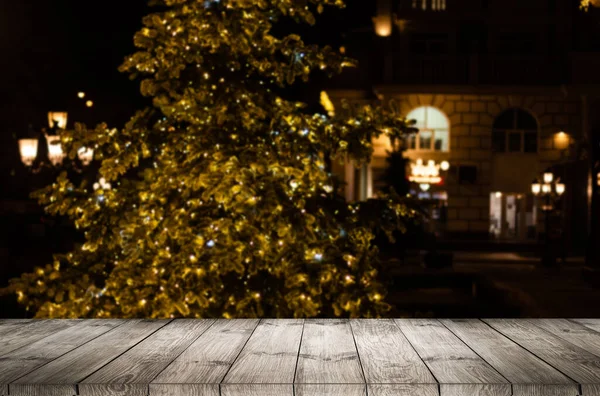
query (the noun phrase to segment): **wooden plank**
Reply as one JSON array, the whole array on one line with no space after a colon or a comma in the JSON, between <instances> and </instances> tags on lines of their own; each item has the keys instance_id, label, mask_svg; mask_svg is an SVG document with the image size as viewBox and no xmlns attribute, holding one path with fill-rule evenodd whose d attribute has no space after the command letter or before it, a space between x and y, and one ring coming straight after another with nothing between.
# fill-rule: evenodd
<instances>
[{"instance_id":1,"label":"wooden plank","mask_svg":"<svg viewBox=\"0 0 600 396\"><path fill-rule=\"evenodd\" d=\"M0 357L28 344L35 342L56 332L73 326L80 322L80 320L34 320L24 324L21 320L15 322L3 324L0 328Z\"/></svg>"},{"instance_id":2,"label":"wooden plank","mask_svg":"<svg viewBox=\"0 0 600 396\"><path fill-rule=\"evenodd\" d=\"M600 319L568 319L574 322L584 326L590 329L600 333Z\"/></svg>"},{"instance_id":3,"label":"wooden plank","mask_svg":"<svg viewBox=\"0 0 600 396\"><path fill-rule=\"evenodd\" d=\"M293 384L278 384L255 383L251 384L229 384L221 386L221 396L289 396L293 395Z\"/></svg>"},{"instance_id":4,"label":"wooden plank","mask_svg":"<svg viewBox=\"0 0 600 396\"><path fill-rule=\"evenodd\" d=\"M295 395L298 396L366 396L366 384L345 384L341 383L335 384L295 384Z\"/></svg>"},{"instance_id":5,"label":"wooden plank","mask_svg":"<svg viewBox=\"0 0 600 396\"><path fill-rule=\"evenodd\" d=\"M488 363L512 383L514 395L557 395L572 396L578 394L578 385L548 364L513 342L478 319L448 319L440 321Z\"/></svg>"},{"instance_id":6,"label":"wooden plank","mask_svg":"<svg viewBox=\"0 0 600 396\"><path fill-rule=\"evenodd\" d=\"M256 394L266 396L285 396L293 394L293 381L304 322L302 319L262 319L238 357L233 364L221 384L221 396L240 396Z\"/></svg>"},{"instance_id":7,"label":"wooden plank","mask_svg":"<svg viewBox=\"0 0 600 396\"><path fill-rule=\"evenodd\" d=\"M305 321L295 377L295 389L297 395L332 395L345 394L355 396L361 396L366 394L366 385L349 321L345 319L328 319L318 320L310 319ZM305 384L318 384L318 386L305 386Z\"/></svg>"},{"instance_id":8,"label":"wooden plank","mask_svg":"<svg viewBox=\"0 0 600 396\"><path fill-rule=\"evenodd\" d=\"M0 358L0 389L2 389L2 394L6 395L9 383L25 375L39 367L107 332L122 324L122 321L116 320L93 319L80 322L76 325L52 334L28 345L20 348L9 353Z\"/></svg>"},{"instance_id":9,"label":"wooden plank","mask_svg":"<svg viewBox=\"0 0 600 396\"><path fill-rule=\"evenodd\" d=\"M580 384L600 384L600 359L590 352L546 331L526 320L512 319L486 319L485 322L521 346Z\"/></svg>"},{"instance_id":10,"label":"wooden plank","mask_svg":"<svg viewBox=\"0 0 600 396\"><path fill-rule=\"evenodd\" d=\"M219 392L219 386L214 384L151 384L149 395L154 396L221 396Z\"/></svg>"},{"instance_id":11,"label":"wooden plank","mask_svg":"<svg viewBox=\"0 0 600 396\"><path fill-rule=\"evenodd\" d=\"M511 387L508 381L461 341L437 320L425 319L397 319L395 322L431 371L433 375L440 384L441 396L476 395L498 395L507 396L511 395Z\"/></svg>"},{"instance_id":12,"label":"wooden plank","mask_svg":"<svg viewBox=\"0 0 600 396\"><path fill-rule=\"evenodd\" d=\"M86 396L94 396L107 394L110 388L110 394L115 395L138 393L148 395L150 382L213 324L215 320L178 319L163 327L126 352L79 383L79 395ZM123 391L117 391L117 386L122 386Z\"/></svg>"},{"instance_id":13,"label":"wooden plank","mask_svg":"<svg viewBox=\"0 0 600 396\"><path fill-rule=\"evenodd\" d=\"M528 321L548 332L592 353L597 356L600 356L600 333L597 332L583 325L567 319L528 319Z\"/></svg>"},{"instance_id":14,"label":"wooden plank","mask_svg":"<svg viewBox=\"0 0 600 396\"><path fill-rule=\"evenodd\" d=\"M367 384L369 396L376 396L388 394L406 395L419 394L425 394L438 395L438 386L437 382L429 370L412 347L402 332L395 324L393 320L385 319L357 319L350 322ZM394 384L403 384L402 388L394 385ZM414 391L410 390L411 385L415 387ZM384 389L390 388L389 392Z\"/></svg>"},{"instance_id":15,"label":"wooden plank","mask_svg":"<svg viewBox=\"0 0 600 396\"><path fill-rule=\"evenodd\" d=\"M0 338L2 338L6 335L14 331L18 328L32 323L35 320L31 319L0 319Z\"/></svg>"},{"instance_id":16,"label":"wooden plank","mask_svg":"<svg viewBox=\"0 0 600 396\"><path fill-rule=\"evenodd\" d=\"M162 395L183 396L201 394L201 392L218 396L220 383L259 323L259 319L249 319L227 320L223 319L217 321L151 382L150 387L150 393Z\"/></svg>"},{"instance_id":17,"label":"wooden plank","mask_svg":"<svg viewBox=\"0 0 600 396\"><path fill-rule=\"evenodd\" d=\"M379 396L439 396L437 385L433 390L430 384L367 384L368 394L370 396L374 395ZM477 393L471 393L471 395L477 395Z\"/></svg>"},{"instance_id":18,"label":"wooden plank","mask_svg":"<svg viewBox=\"0 0 600 396\"><path fill-rule=\"evenodd\" d=\"M69 396L76 394L76 384L120 355L168 323L170 320L153 320L136 319L127 321L117 328L77 348L13 382L9 386L10 395L38 396L36 395Z\"/></svg>"}]
</instances>

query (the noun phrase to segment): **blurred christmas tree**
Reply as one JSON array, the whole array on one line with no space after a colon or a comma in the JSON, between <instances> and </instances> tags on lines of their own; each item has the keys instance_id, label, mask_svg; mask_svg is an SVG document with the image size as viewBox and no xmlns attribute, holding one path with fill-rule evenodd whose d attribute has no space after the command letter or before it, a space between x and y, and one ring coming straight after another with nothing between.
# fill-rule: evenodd
<instances>
[{"instance_id":1,"label":"blurred christmas tree","mask_svg":"<svg viewBox=\"0 0 600 396\"><path fill-rule=\"evenodd\" d=\"M390 235L414 214L396 194L360 203L347 203L338 193L339 183L325 166L327 158L340 161L354 159L359 166L370 159L373 138L383 133L401 135L410 128L395 112L366 107L346 107L336 115L307 114L302 104L285 100L274 91L300 80L306 81L313 70L334 74L353 62L330 48L305 44L298 35L274 36L271 25L288 19L312 25L325 6L343 6L342 0L159 0L161 10L144 18L144 27L134 36L138 52L126 59L120 70L141 79L141 93L153 99L153 107L137 113L121 131L102 125L91 131L79 124L74 131L62 133L63 146L73 158L81 147L95 147L95 157L101 164L96 180L75 184L64 172L54 184L34 194L51 214L69 216L85 236L85 243L67 255L56 255L54 263L13 281L4 292L15 292L20 302L41 317L237 317L378 316L386 312L385 290L377 279L379 261L372 239L377 228Z\"/></svg>"}]
</instances>

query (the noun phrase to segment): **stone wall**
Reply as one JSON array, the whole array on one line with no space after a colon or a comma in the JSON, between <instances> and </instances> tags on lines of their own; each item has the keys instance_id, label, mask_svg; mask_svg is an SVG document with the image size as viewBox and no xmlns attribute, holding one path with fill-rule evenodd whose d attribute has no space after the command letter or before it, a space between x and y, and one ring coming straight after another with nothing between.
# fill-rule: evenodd
<instances>
[{"instance_id":1,"label":"stone wall","mask_svg":"<svg viewBox=\"0 0 600 396\"><path fill-rule=\"evenodd\" d=\"M563 142L558 140L556 133L560 131L566 132L572 140L580 139L582 131L581 103L579 99L565 96L503 95L410 94L387 95L386 100L394 99L404 114L419 106L433 106L442 110L447 116L450 122L450 151L446 153L436 152L406 152L411 159L421 158L439 161L448 160L452 167L446 180L446 185L442 189L447 191L449 196L447 230L451 232L464 233L487 233L489 229L490 194L502 185L497 179L514 180L522 191L504 191L512 193L528 193L528 187L535 176L554 163L559 162L566 153L562 146ZM492 126L496 117L505 110L516 107L526 110L538 120L539 129L538 154L506 153L502 159L491 151ZM459 184L455 170L461 165L471 165L477 167L477 181L473 184ZM382 158L374 158L372 165L376 168L383 165ZM513 166L504 166L500 164L508 164Z\"/></svg>"}]
</instances>

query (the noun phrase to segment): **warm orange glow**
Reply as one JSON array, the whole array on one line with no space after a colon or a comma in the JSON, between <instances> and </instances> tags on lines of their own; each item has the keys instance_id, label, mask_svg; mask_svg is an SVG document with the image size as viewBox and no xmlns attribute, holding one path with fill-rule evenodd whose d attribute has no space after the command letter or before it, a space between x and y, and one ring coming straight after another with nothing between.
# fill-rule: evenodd
<instances>
[{"instance_id":1,"label":"warm orange glow","mask_svg":"<svg viewBox=\"0 0 600 396\"><path fill-rule=\"evenodd\" d=\"M377 35L383 37L387 37L391 35L392 31L392 20L391 15L381 15L373 18L375 26L375 31Z\"/></svg>"},{"instance_id":2,"label":"warm orange glow","mask_svg":"<svg viewBox=\"0 0 600 396\"><path fill-rule=\"evenodd\" d=\"M78 151L78 157L84 166L86 166L90 164L93 159L93 155L94 151L95 150L84 147L81 147Z\"/></svg>"},{"instance_id":3,"label":"warm orange glow","mask_svg":"<svg viewBox=\"0 0 600 396\"><path fill-rule=\"evenodd\" d=\"M86 102L86 106L88 107L92 107L94 105L93 101L89 100Z\"/></svg>"},{"instance_id":4,"label":"warm orange glow","mask_svg":"<svg viewBox=\"0 0 600 396\"><path fill-rule=\"evenodd\" d=\"M560 131L554 135L554 147L557 149L565 149L569 147L570 141L570 136L566 133L562 131Z\"/></svg>"},{"instance_id":5,"label":"warm orange glow","mask_svg":"<svg viewBox=\"0 0 600 396\"><path fill-rule=\"evenodd\" d=\"M334 116L335 114L335 107L331 101L326 91L322 91L320 95L320 103L325 110L326 110L329 116Z\"/></svg>"},{"instance_id":6,"label":"warm orange glow","mask_svg":"<svg viewBox=\"0 0 600 396\"><path fill-rule=\"evenodd\" d=\"M410 165L411 169L411 174L409 177L409 181L422 184L438 184L442 182L442 178L439 176L440 166L435 164L435 161L431 160L428 161L427 165L424 164L422 159L417 159L416 163Z\"/></svg>"},{"instance_id":7,"label":"warm orange glow","mask_svg":"<svg viewBox=\"0 0 600 396\"><path fill-rule=\"evenodd\" d=\"M65 156L65 154L62 148L60 136L50 136L46 135L46 137L48 148L48 157L51 163L55 166L61 164Z\"/></svg>"},{"instance_id":8,"label":"warm orange glow","mask_svg":"<svg viewBox=\"0 0 600 396\"><path fill-rule=\"evenodd\" d=\"M48 119L49 127L52 128L56 125L53 125L56 123L58 128L61 129L65 129L67 125L68 112L57 112L53 111L48 113Z\"/></svg>"},{"instance_id":9,"label":"warm orange glow","mask_svg":"<svg viewBox=\"0 0 600 396\"><path fill-rule=\"evenodd\" d=\"M22 162L27 166L31 166L33 163L37 155L38 145L38 139L19 139L19 148Z\"/></svg>"}]
</instances>

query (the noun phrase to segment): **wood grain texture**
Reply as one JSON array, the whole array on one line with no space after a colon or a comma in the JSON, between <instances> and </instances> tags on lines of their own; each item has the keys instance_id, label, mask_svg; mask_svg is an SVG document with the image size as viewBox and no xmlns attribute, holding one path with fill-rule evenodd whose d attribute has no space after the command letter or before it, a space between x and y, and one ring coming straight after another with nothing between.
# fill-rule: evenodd
<instances>
[{"instance_id":1,"label":"wood grain texture","mask_svg":"<svg viewBox=\"0 0 600 396\"><path fill-rule=\"evenodd\" d=\"M73 326L50 335L11 352L0 358L0 385L4 386L68 352L115 328L124 322L116 320L93 319L80 322Z\"/></svg>"},{"instance_id":2,"label":"wood grain texture","mask_svg":"<svg viewBox=\"0 0 600 396\"><path fill-rule=\"evenodd\" d=\"M493 328L566 375L581 384L600 383L600 358L582 348L576 346L534 325L528 321L512 319L485 319L484 321Z\"/></svg>"},{"instance_id":3,"label":"wood grain texture","mask_svg":"<svg viewBox=\"0 0 600 396\"><path fill-rule=\"evenodd\" d=\"M532 384L537 386L531 389L538 389L543 393L551 394L555 392L561 392L566 389L572 395L578 395L578 385L548 364L524 349L480 320L474 319L458 319L452 320L448 319L440 321L480 356L513 384L513 393L518 395L518 384L526 384L530 389Z\"/></svg>"},{"instance_id":4,"label":"wood grain texture","mask_svg":"<svg viewBox=\"0 0 600 396\"><path fill-rule=\"evenodd\" d=\"M218 384L155 384L151 383L149 387L149 395L156 396L220 396Z\"/></svg>"},{"instance_id":5,"label":"wood grain texture","mask_svg":"<svg viewBox=\"0 0 600 396\"><path fill-rule=\"evenodd\" d=\"M582 389L582 395L589 396L600 396L600 384L583 384L581 385Z\"/></svg>"},{"instance_id":6,"label":"wood grain texture","mask_svg":"<svg viewBox=\"0 0 600 396\"><path fill-rule=\"evenodd\" d=\"M177 319L157 331L129 350L82 381L79 385L79 395L86 396L98 395L110 388L113 395L118 395L139 392L138 389L147 395L149 383L160 373L193 342L213 324L215 320ZM122 391L117 392L115 385L123 385Z\"/></svg>"},{"instance_id":7,"label":"wood grain texture","mask_svg":"<svg viewBox=\"0 0 600 396\"><path fill-rule=\"evenodd\" d=\"M221 396L236 396L251 395L254 391L258 395L266 395L275 394L283 396L290 395L293 390L293 383L299 347L303 329L304 319L262 319L238 357L233 364L221 384ZM264 386L269 384L279 384L275 386Z\"/></svg>"},{"instance_id":8,"label":"wood grain texture","mask_svg":"<svg viewBox=\"0 0 600 396\"><path fill-rule=\"evenodd\" d=\"M546 331L570 343L586 350L597 356L600 356L600 333L597 332L581 324L565 319L529 319L528 321Z\"/></svg>"},{"instance_id":9,"label":"wood grain texture","mask_svg":"<svg viewBox=\"0 0 600 396\"><path fill-rule=\"evenodd\" d=\"M304 325L304 329L296 371L295 384L364 384L365 382L360 364L349 321L345 319L331 319L317 320L307 319Z\"/></svg>"},{"instance_id":10,"label":"wood grain texture","mask_svg":"<svg viewBox=\"0 0 600 396\"><path fill-rule=\"evenodd\" d=\"M588 319L471 319L441 320L419 319L376 320L368 319L317 319L173 320L135 320L50 321L46 320L0 320L0 344L11 350L0 357L0 395L9 396L368 396L600 396L600 320Z\"/></svg>"},{"instance_id":11,"label":"wood grain texture","mask_svg":"<svg viewBox=\"0 0 600 396\"><path fill-rule=\"evenodd\" d=\"M272 384L251 383L247 384L221 384L220 391L221 389L221 396L294 396L293 384Z\"/></svg>"},{"instance_id":12,"label":"wood grain texture","mask_svg":"<svg viewBox=\"0 0 600 396\"><path fill-rule=\"evenodd\" d=\"M568 319L574 322L582 325L595 331L600 333L600 319Z\"/></svg>"},{"instance_id":13,"label":"wood grain texture","mask_svg":"<svg viewBox=\"0 0 600 396\"><path fill-rule=\"evenodd\" d=\"M395 324L393 320L379 319L358 319L350 321L364 374L366 382L372 384L392 384L396 383L409 384L430 384L437 389L437 382L427 367L420 358L401 331Z\"/></svg>"},{"instance_id":14,"label":"wood grain texture","mask_svg":"<svg viewBox=\"0 0 600 396\"><path fill-rule=\"evenodd\" d=\"M220 383L256 327L260 323L258 319L223 320L217 321L151 382L155 384L216 384Z\"/></svg>"},{"instance_id":15,"label":"wood grain texture","mask_svg":"<svg viewBox=\"0 0 600 396\"><path fill-rule=\"evenodd\" d=\"M511 387L508 381L438 321L429 319L404 319L395 321L413 347L429 368L436 379L442 385L446 385L441 396L462 394L469 395L480 395L495 394L504 396L507 392L511 393Z\"/></svg>"},{"instance_id":16,"label":"wood grain texture","mask_svg":"<svg viewBox=\"0 0 600 396\"><path fill-rule=\"evenodd\" d=\"M54 395L71 396L75 394L76 384L120 355L168 323L168 320L151 320L136 319L127 321L117 328L81 346L20 378L9 385L10 395L36 395L45 396L50 392Z\"/></svg>"},{"instance_id":17,"label":"wood grain texture","mask_svg":"<svg viewBox=\"0 0 600 396\"><path fill-rule=\"evenodd\" d=\"M438 390L437 386L433 387L429 384L367 384L367 388L368 396L439 396Z\"/></svg>"},{"instance_id":18,"label":"wood grain texture","mask_svg":"<svg viewBox=\"0 0 600 396\"><path fill-rule=\"evenodd\" d=\"M294 396L366 396L366 384L294 384L295 392Z\"/></svg>"},{"instance_id":19,"label":"wood grain texture","mask_svg":"<svg viewBox=\"0 0 600 396\"><path fill-rule=\"evenodd\" d=\"M493 384L489 385L485 384L440 384L440 394L443 396L512 396L512 391L510 386L506 386L500 387Z\"/></svg>"},{"instance_id":20,"label":"wood grain texture","mask_svg":"<svg viewBox=\"0 0 600 396\"><path fill-rule=\"evenodd\" d=\"M34 320L24 323L22 321L10 322L0 325L0 356L4 355L28 344L35 342L56 332L73 326L77 324L80 320Z\"/></svg>"},{"instance_id":21,"label":"wood grain texture","mask_svg":"<svg viewBox=\"0 0 600 396\"><path fill-rule=\"evenodd\" d=\"M563 385L555 384L551 385L547 384L513 384L513 395L516 396L579 396L580 394L577 389L570 385ZM585 396L587 396L584 392Z\"/></svg>"}]
</instances>

